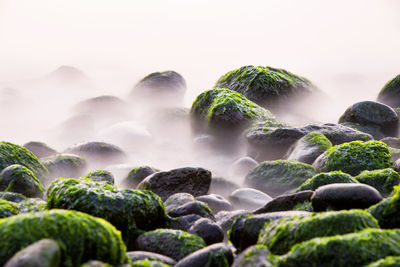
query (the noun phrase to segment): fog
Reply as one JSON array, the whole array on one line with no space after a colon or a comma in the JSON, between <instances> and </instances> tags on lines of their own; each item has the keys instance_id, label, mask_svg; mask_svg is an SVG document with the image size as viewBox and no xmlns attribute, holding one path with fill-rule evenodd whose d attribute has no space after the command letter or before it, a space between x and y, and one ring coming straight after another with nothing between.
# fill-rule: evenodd
<instances>
[{"instance_id":1,"label":"fog","mask_svg":"<svg viewBox=\"0 0 400 267\"><path fill-rule=\"evenodd\" d=\"M193 154L185 142L190 143L190 134L187 128L171 133L174 140L171 144L159 136L153 139L149 137L147 118L141 118L129 108L125 111L123 119L110 118L93 127L93 133L87 134L76 130L74 136L63 136L62 124L74 114L74 105L85 99L102 95L115 95L126 101L133 86L146 75L156 71L175 70L185 78L188 87L183 105L189 107L198 94L212 87L221 75L244 65L258 65L282 68L308 78L330 98L328 106L309 105L310 120L320 122L337 122L340 115L350 104L363 100L374 100L384 84L398 74L400 69L400 19L398 15L400 5L399 1L368 1L363 0L347 1L295 1L225 1L180 1L176 0L148 1L120 0L116 1L94 0L0 0L0 104L1 139L19 144L34 140L43 141L60 151L77 142L101 139L118 143L119 137L108 139L104 136L113 123L132 121L127 127L140 137L138 142L148 146L125 148L131 152L127 165L152 164L161 169L194 164L217 169L216 174L223 174L224 170L213 166L213 162L231 161L235 158L215 160ZM88 78L79 79L75 84L70 84L62 77L50 74L61 66L72 66L82 71ZM182 149L176 148L178 139L182 141Z\"/></svg>"}]
</instances>

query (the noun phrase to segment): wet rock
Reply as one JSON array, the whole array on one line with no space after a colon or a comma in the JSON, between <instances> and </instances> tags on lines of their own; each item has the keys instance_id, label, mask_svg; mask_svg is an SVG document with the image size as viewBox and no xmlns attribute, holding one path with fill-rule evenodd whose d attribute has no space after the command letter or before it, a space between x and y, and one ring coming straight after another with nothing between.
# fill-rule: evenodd
<instances>
[{"instance_id":1,"label":"wet rock","mask_svg":"<svg viewBox=\"0 0 400 267\"><path fill-rule=\"evenodd\" d=\"M197 251L187 256L178 262L175 266L180 267L188 267L188 266L192 267L215 266L223 266L227 267L231 265L233 261L233 254L231 250L227 244L221 243L216 243L218 244L211 245Z\"/></svg>"},{"instance_id":2,"label":"wet rock","mask_svg":"<svg viewBox=\"0 0 400 267\"><path fill-rule=\"evenodd\" d=\"M393 190L393 187L400 183L400 174L391 168L378 170L370 171L364 171L354 178L361 183L370 185L376 189L385 197L389 196Z\"/></svg>"},{"instance_id":3,"label":"wet rock","mask_svg":"<svg viewBox=\"0 0 400 267\"><path fill-rule=\"evenodd\" d=\"M210 194L217 194L222 196L226 198L228 198L233 191L239 188L239 187L240 186L233 182L221 177L212 177L212 178L209 191Z\"/></svg>"},{"instance_id":4,"label":"wet rock","mask_svg":"<svg viewBox=\"0 0 400 267\"><path fill-rule=\"evenodd\" d=\"M170 196L175 193L185 192L197 196L203 195L207 193L209 189L211 181L211 172L207 170L200 168L193 168L188 167L184 168L174 169L170 171L158 172L153 174L144 179L137 187L139 189L150 190L157 194L164 200L165 200Z\"/></svg>"},{"instance_id":5,"label":"wet rock","mask_svg":"<svg viewBox=\"0 0 400 267\"><path fill-rule=\"evenodd\" d=\"M380 126L372 124L363 124L352 122L341 122L340 124L344 126L352 128L355 130L363 132L371 135L376 140L378 140L383 138L386 136L388 136L384 133L383 133Z\"/></svg>"},{"instance_id":6,"label":"wet rock","mask_svg":"<svg viewBox=\"0 0 400 267\"><path fill-rule=\"evenodd\" d=\"M205 218L209 218L214 219L214 217L211 210L206 203L199 201L191 201L176 207L168 211L168 215L172 217L178 217L187 215L191 214L195 214Z\"/></svg>"},{"instance_id":7,"label":"wet rock","mask_svg":"<svg viewBox=\"0 0 400 267\"><path fill-rule=\"evenodd\" d=\"M232 203L235 209L239 209L252 210L257 209L263 206L267 203L273 199L268 195L258 190L251 188L240 188L234 191L233 191L229 197L230 202Z\"/></svg>"},{"instance_id":8,"label":"wet rock","mask_svg":"<svg viewBox=\"0 0 400 267\"><path fill-rule=\"evenodd\" d=\"M36 157L41 158L42 158L54 155L58 153L56 150L48 146L46 143L34 141L32 141L23 145L23 147L24 147L31 151Z\"/></svg>"},{"instance_id":9,"label":"wet rock","mask_svg":"<svg viewBox=\"0 0 400 267\"><path fill-rule=\"evenodd\" d=\"M222 211L216 214L215 219L218 225L220 225L224 232L225 237L223 242L227 242L228 236L227 238L227 233L236 219L238 217L252 214L248 211L244 210L235 210L233 211Z\"/></svg>"},{"instance_id":10,"label":"wet rock","mask_svg":"<svg viewBox=\"0 0 400 267\"><path fill-rule=\"evenodd\" d=\"M189 214L187 215L186 215L174 218L169 219L169 220L167 223L166 228L179 230L188 231L196 221L203 218L199 215L195 214Z\"/></svg>"},{"instance_id":11,"label":"wet rock","mask_svg":"<svg viewBox=\"0 0 400 267\"><path fill-rule=\"evenodd\" d=\"M366 267L395 267L400 265L400 256L388 256L384 258L377 261L371 263L365 266Z\"/></svg>"},{"instance_id":12,"label":"wet rock","mask_svg":"<svg viewBox=\"0 0 400 267\"><path fill-rule=\"evenodd\" d=\"M215 194L208 194L210 195L205 195L197 197L196 196L196 200L201 201L207 204L212 211L213 214L215 214L223 210L232 210L232 206L230 202L223 197L219 195Z\"/></svg>"},{"instance_id":13,"label":"wet rock","mask_svg":"<svg viewBox=\"0 0 400 267\"><path fill-rule=\"evenodd\" d=\"M378 94L377 101L381 102L394 108L396 107L400 107L400 75L397 75L397 76L385 84L385 85Z\"/></svg>"},{"instance_id":14,"label":"wet rock","mask_svg":"<svg viewBox=\"0 0 400 267\"><path fill-rule=\"evenodd\" d=\"M249 266L268 267L272 267L274 266L269 259L270 253L270 251L265 246L261 245L254 245L249 247L238 255L235 259L233 263L232 267L244 267Z\"/></svg>"},{"instance_id":15,"label":"wet rock","mask_svg":"<svg viewBox=\"0 0 400 267\"><path fill-rule=\"evenodd\" d=\"M339 183L321 186L317 189L311 198L314 211L336 210L351 209L364 209L369 207L381 201L382 197L376 189L371 186L365 184Z\"/></svg>"},{"instance_id":16,"label":"wet rock","mask_svg":"<svg viewBox=\"0 0 400 267\"><path fill-rule=\"evenodd\" d=\"M253 212L254 214L258 214L270 212L282 211L286 211L293 210L296 206L297 205L303 203L307 201L311 201L311 197L314 192L310 190L306 190L301 192L281 195L272 200L262 207Z\"/></svg>"},{"instance_id":17,"label":"wet rock","mask_svg":"<svg viewBox=\"0 0 400 267\"><path fill-rule=\"evenodd\" d=\"M216 243L222 242L224 238L224 234L222 228L217 224L211 220L206 218L203 218L198 220L189 228L188 232L195 235L199 236L205 241L207 245L210 245Z\"/></svg>"},{"instance_id":18,"label":"wet rock","mask_svg":"<svg viewBox=\"0 0 400 267\"><path fill-rule=\"evenodd\" d=\"M183 205L190 202L194 201L195 199L192 194L186 193L175 193L167 198L164 202L165 208L167 212L168 212L173 209Z\"/></svg>"},{"instance_id":19,"label":"wet rock","mask_svg":"<svg viewBox=\"0 0 400 267\"><path fill-rule=\"evenodd\" d=\"M400 189L397 185L393 193L390 197L385 199L377 204L369 208L368 210L378 221L379 225L383 228L390 228L388 229L396 228L400 228L400 214L399 210L400 204Z\"/></svg>"},{"instance_id":20,"label":"wet rock","mask_svg":"<svg viewBox=\"0 0 400 267\"><path fill-rule=\"evenodd\" d=\"M380 140L380 141L384 142L388 147L397 148L395 149L400 149L400 138L394 137L386 137Z\"/></svg>"},{"instance_id":21,"label":"wet rock","mask_svg":"<svg viewBox=\"0 0 400 267\"><path fill-rule=\"evenodd\" d=\"M60 247L57 242L51 239L43 239L28 246L14 255L4 266L7 267L58 267L61 262L61 251Z\"/></svg>"},{"instance_id":22,"label":"wet rock","mask_svg":"<svg viewBox=\"0 0 400 267\"><path fill-rule=\"evenodd\" d=\"M41 160L44 166L49 170L49 174L44 183L46 185L50 183L54 178L63 177L77 178L82 176L85 172L87 168L87 163L84 158L77 155L71 154L59 154L57 155L48 157Z\"/></svg>"},{"instance_id":23,"label":"wet rock","mask_svg":"<svg viewBox=\"0 0 400 267\"><path fill-rule=\"evenodd\" d=\"M247 157L243 157L235 161L232 165L232 171L231 169L232 175L233 177L244 178L254 167L258 165L258 162L251 158L246 156Z\"/></svg>"},{"instance_id":24,"label":"wet rock","mask_svg":"<svg viewBox=\"0 0 400 267\"><path fill-rule=\"evenodd\" d=\"M140 260L145 260L145 259L149 260L153 260L158 261L174 266L176 263L176 261L169 257L156 253L145 251L130 251L132 252L127 252L127 257L133 262Z\"/></svg>"},{"instance_id":25,"label":"wet rock","mask_svg":"<svg viewBox=\"0 0 400 267\"><path fill-rule=\"evenodd\" d=\"M311 190L315 190L321 186L329 184L340 183L357 183L359 182L350 175L341 171L332 171L330 172L324 173L320 173L307 180L298 187L297 191Z\"/></svg>"},{"instance_id":26,"label":"wet rock","mask_svg":"<svg viewBox=\"0 0 400 267\"><path fill-rule=\"evenodd\" d=\"M122 182L121 186L125 188L130 188L132 189L136 188L138 184L142 181L148 176L161 170L159 170L153 167L147 166L138 166L140 167L133 168L126 176Z\"/></svg>"},{"instance_id":27,"label":"wet rock","mask_svg":"<svg viewBox=\"0 0 400 267\"><path fill-rule=\"evenodd\" d=\"M111 172L104 170L96 170L90 172L84 176L82 178L91 180L95 182L103 182L107 183L111 185L114 185L114 178Z\"/></svg>"},{"instance_id":28,"label":"wet rock","mask_svg":"<svg viewBox=\"0 0 400 267\"><path fill-rule=\"evenodd\" d=\"M133 262L126 267L172 267L172 265L166 264L162 262L154 260L150 260L144 259L145 260L140 260Z\"/></svg>"},{"instance_id":29,"label":"wet rock","mask_svg":"<svg viewBox=\"0 0 400 267\"><path fill-rule=\"evenodd\" d=\"M17 204L7 200L1 199L0 200L0 219L16 215L19 213L19 209Z\"/></svg>"}]
</instances>

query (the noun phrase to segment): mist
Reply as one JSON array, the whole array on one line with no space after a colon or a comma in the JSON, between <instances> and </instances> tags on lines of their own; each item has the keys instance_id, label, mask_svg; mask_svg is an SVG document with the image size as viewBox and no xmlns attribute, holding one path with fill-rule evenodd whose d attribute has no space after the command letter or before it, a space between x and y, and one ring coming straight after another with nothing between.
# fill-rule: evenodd
<instances>
[{"instance_id":1,"label":"mist","mask_svg":"<svg viewBox=\"0 0 400 267\"><path fill-rule=\"evenodd\" d=\"M299 1L177 1L128 1L72 0L68 1L42 0L0 0L0 121L2 125L1 140L22 144L35 140L45 142L60 152L69 146L83 141L104 140L120 146L129 153L129 158L123 163L127 166L152 165L162 170L192 165L211 168L215 175L224 175L227 171L225 167L242 155L213 155L210 159L210 151L201 151L193 144L188 125L178 123L163 131L161 123L152 120L156 117L142 115L157 109L149 103L138 108L128 98L133 86L148 73L174 69L186 79L187 89L182 106L188 108L198 94L213 87L216 81L227 72L245 65L258 65L282 68L309 79L326 95L329 105L304 105L308 122L335 122L350 104L363 100L374 100L384 84L398 74L400 69L400 34L400 19L397 14L400 7L399 1L319 1L315 0ZM94 119L94 125L89 126L85 118L70 119L80 115L76 105L81 101L102 95L116 96L126 102L126 107L114 113L113 109ZM82 76L73 74L73 79L65 79L64 74L55 71L61 66L71 66L82 71ZM116 126L139 140L128 144L119 136L110 133ZM291 119L290 124L305 123ZM71 130L65 136L65 126Z\"/></svg>"}]
</instances>

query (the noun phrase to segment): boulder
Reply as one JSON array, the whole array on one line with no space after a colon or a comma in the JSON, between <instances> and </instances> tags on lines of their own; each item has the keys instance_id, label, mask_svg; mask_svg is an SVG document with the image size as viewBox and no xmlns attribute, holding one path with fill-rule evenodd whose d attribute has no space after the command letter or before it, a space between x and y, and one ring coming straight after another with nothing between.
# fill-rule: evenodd
<instances>
[{"instance_id":1,"label":"boulder","mask_svg":"<svg viewBox=\"0 0 400 267\"><path fill-rule=\"evenodd\" d=\"M341 171L330 171L332 172L328 172L324 173L324 172L318 174L307 180L298 187L297 191L311 190L315 190L321 186L329 184L340 183L358 183L358 181L350 175Z\"/></svg>"},{"instance_id":2,"label":"boulder","mask_svg":"<svg viewBox=\"0 0 400 267\"><path fill-rule=\"evenodd\" d=\"M269 258L271 254L269 250L265 246L261 245L254 245L249 247L238 255L235 259L233 263L232 267L245 267L249 266L268 267L272 267L274 266L270 260L269 259Z\"/></svg>"},{"instance_id":3,"label":"boulder","mask_svg":"<svg viewBox=\"0 0 400 267\"><path fill-rule=\"evenodd\" d=\"M19 213L19 209L17 204L7 200L1 199L0 200L0 219L16 215Z\"/></svg>"},{"instance_id":4,"label":"boulder","mask_svg":"<svg viewBox=\"0 0 400 267\"><path fill-rule=\"evenodd\" d=\"M232 206L230 202L223 197L219 195L215 194L208 194L210 195L205 195L197 197L196 198L197 201L201 201L207 204L212 211L213 214L215 214L223 210L232 210Z\"/></svg>"},{"instance_id":5,"label":"boulder","mask_svg":"<svg viewBox=\"0 0 400 267\"><path fill-rule=\"evenodd\" d=\"M188 233L190 233L199 236L205 241L207 245L215 244L216 243L223 242L224 236L224 234L222 228L212 220L206 218L202 218L194 222L194 224L188 229Z\"/></svg>"},{"instance_id":6,"label":"boulder","mask_svg":"<svg viewBox=\"0 0 400 267\"><path fill-rule=\"evenodd\" d=\"M127 257L133 262L140 260L148 260L157 261L174 266L176 263L176 261L169 257L156 253L145 251L130 251L132 252L127 252Z\"/></svg>"},{"instance_id":7,"label":"boulder","mask_svg":"<svg viewBox=\"0 0 400 267\"><path fill-rule=\"evenodd\" d=\"M281 195L275 198L262 207L253 212L253 214L258 214L270 212L283 211L287 211L295 209L298 205L301 205L306 202L310 202L311 200L311 196L312 196L314 192L310 190L305 190L305 191L294 193Z\"/></svg>"},{"instance_id":8,"label":"boulder","mask_svg":"<svg viewBox=\"0 0 400 267\"><path fill-rule=\"evenodd\" d=\"M206 247L196 251L187 256L179 261L175 266L178 267L188 267L186 266L195 267L211 266L222 267L228 267L232 264L233 260L233 254L230 248L227 244L223 243L218 243Z\"/></svg>"},{"instance_id":9,"label":"boulder","mask_svg":"<svg viewBox=\"0 0 400 267\"><path fill-rule=\"evenodd\" d=\"M29 150L38 158L42 158L54 155L58 153L56 150L50 147L45 143L36 141L32 141L23 145L23 147L27 148Z\"/></svg>"},{"instance_id":10,"label":"boulder","mask_svg":"<svg viewBox=\"0 0 400 267\"><path fill-rule=\"evenodd\" d=\"M392 195L388 198L387 198L373 206L367 210L378 220L379 225L383 228L389 229L394 228L400 228L400 187L396 186Z\"/></svg>"},{"instance_id":11,"label":"boulder","mask_svg":"<svg viewBox=\"0 0 400 267\"><path fill-rule=\"evenodd\" d=\"M381 102L394 108L396 107L400 107L400 75L397 75L397 76L385 84L385 85L378 94L377 101Z\"/></svg>"},{"instance_id":12,"label":"boulder","mask_svg":"<svg viewBox=\"0 0 400 267\"><path fill-rule=\"evenodd\" d=\"M200 216L206 218L214 219L214 217L211 210L206 203L199 201L194 200L178 206L169 210L168 215L174 218L177 217L193 214L199 215Z\"/></svg>"},{"instance_id":13,"label":"boulder","mask_svg":"<svg viewBox=\"0 0 400 267\"><path fill-rule=\"evenodd\" d=\"M49 174L44 183L46 185L50 183L54 178L63 177L77 178L82 176L85 172L87 168L87 163L84 158L77 155L71 154L59 154L57 155L48 157L41 160L44 165L49 170Z\"/></svg>"},{"instance_id":14,"label":"boulder","mask_svg":"<svg viewBox=\"0 0 400 267\"><path fill-rule=\"evenodd\" d=\"M167 198L164 202L165 208L167 212L178 207L190 202L194 201L195 199L192 194L186 193L175 193Z\"/></svg>"},{"instance_id":15,"label":"boulder","mask_svg":"<svg viewBox=\"0 0 400 267\"><path fill-rule=\"evenodd\" d=\"M240 188L233 191L229 197L230 202L232 203L235 209L239 209L252 210L257 209L263 206L267 203L273 199L270 196L266 194L261 191L251 188Z\"/></svg>"},{"instance_id":16,"label":"boulder","mask_svg":"<svg viewBox=\"0 0 400 267\"><path fill-rule=\"evenodd\" d=\"M400 183L400 174L391 168L387 168L385 169L369 171L367 170L360 173L360 174L354 178L361 183L370 185L376 189L385 197L389 196L393 190L393 187Z\"/></svg>"},{"instance_id":17,"label":"boulder","mask_svg":"<svg viewBox=\"0 0 400 267\"><path fill-rule=\"evenodd\" d=\"M97 169L99 170L92 171L81 178L86 179L87 179L91 180L95 182L103 182L107 183L111 185L114 185L114 178L111 172L105 170L101 170Z\"/></svg>"},{"instance_id":18,"label":"boulder","mask_svg":"<svg viewBox=\"0 0 400 267\"><path fill-rule=\"evenodd\" d=\"M138 184L142 181L148 176L152 174L160 171L160 170L150 166L138 166L140 167L136 167L129 171L129 172L123 180L121 185L125 188L129 188L132 189L136 188Z\"/></svg>"}]
</instances>

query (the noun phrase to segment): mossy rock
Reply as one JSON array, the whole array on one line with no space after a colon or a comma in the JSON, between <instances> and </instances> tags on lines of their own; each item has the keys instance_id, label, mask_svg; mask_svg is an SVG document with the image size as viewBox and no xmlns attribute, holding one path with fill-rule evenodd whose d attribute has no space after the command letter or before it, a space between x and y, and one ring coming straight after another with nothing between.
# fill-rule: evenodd
<instances>
[{"instance_id":1,"label":"mossy rock","mask_svg":"<svg viewBox=\"0 0 400 267\"><path fill-rule=\"evenodd\" d=\"M298 140L289 150L286 157L287 160L293 160L309 164L312 164L316 158L327 150L332 147L332 143L322 133L316 132L312 132L307 134L303 137Z\"/></svg>"},{"instance_id":2,"label":"mossy rock","mask_svg":"<svg viewBox=\"0 0 400 267\"><path fill-rule=\"evenodd\" d=\"M236 257L232 267L251 267L255 266L266 267L274 267L273 263L269 260L269 258L271 254L267 247L262 245L253 245L245 250Z\"/></svg>"},{"instance_id":3,"label":"mossy rock","mask_svg":"<svg viewBox=\"0 0 400 267\"><path fill-rule=\"evenodd\" d=\"M107 183L111 185L114 185L114 178L111 172L104 170L96 170L90 172L84 176L82 178L91 180L95 182L103 182Z\"/></svg>"},{"instance_id":4,"label":"mossy rock","mask_svg":"<svg viewBox=\"0 0 400 267\"><path fill-rule=\"evenodd\" d=\"M47 157L42 159L42 163L46 166L50 173L45 182L46 185L55 178L64 177L77 178L81 176L85 173L87 167L87 163L84 158L77 155L71 154L58 154L53 156Z\"/></svg>"},{"instance_id":5,"label":"mossy rock","mask_svg":"<svg viewBox=\"0 0 400 267\"><path fill-rule=\"evenodd\" d=\"M332 172L328 172L324 173L324 172L318 174L307 180L302 184L298 187L297 191L314 190L321 186L334 183L357 183L359 182L350 175L341 171L330 171Z\"/></svg>"},{"instance_id":6,"label":"mossy rock","mask_svg":"<svg viewBox=\"0 0 400 267\"><path fill-rule=\"evenodd\" d=\"M345 211L316 213L310 216L302 217L293 217L285 218L272 222L264 227L260 232L259 238L257 243L267 246L272 253L280 255L287 253L293 245L309 240L316 237L320 237L340 235L356 232L369 228L379 228L377 221L368 212L360 210L352 210L350 211Z\"/></svg>"},{"instance_id":7,"label":"mossy rock","mask_svg":"<svg viewBox=\"0 0 400 267\"><path fill-rule=\"evenodd\" d=\"M16 164L22 165L31 170L36 177L40 180L47 176L48 172L46 168L32 152L25 148L8 142L0 142L0 171L7 167L11 165Z\"/></svg>"},{"instance_id":8,"label":"mossy rock","mask_svg":"<svg viewBox=\"0 0 400 267\"><path fill-rule=\"evenodd\" d=\"M23 195L19 193L11 192L7 192L1 191L0 194L0 199L2 199L10 201L17 203L18 203L27 199L29 199Z\"/></svg>"},{"instance_id":9,"label":"mossy rock","mask_svg":"<svg viewBox=\"0 0 400 267\"><path fill-rule=\"evenodd\" d=\"M0 199L0 218L4 218L16 215L19 213L18 205L17 204L10 201L4 200L5 199Z\"/></svg>"},{"instance_id":10,"label":"mossy rock","mask_svg":"<svg viewBox=\"0 0 400 267\"><path fill-rule=\"evenodd\" d=\"M201 93L193 102L190 112L194 127L197 132L205 132L213 134L232 135L237 135L254 121L269 120L274 120L273 115L267 110L259 106L245 97L241 94L225 88L215 88Z\"/></svg>"},{"instance_id":11,"label":"mossy rock","mask_svg":"<svg viewBox=\"0 0 400 267\"><path fill-rule=\"evenodd\" d=\"M369 264L363 267L395 267L400 266L400 256L389 256Z\"/></svg>"},{"instance_id":12,"label":"mossy rock","mask_svg":"<svg viewBox=\"0 0 400 267\"><path fill-rule=\"evenodd\" d=\"M217 82L215 87L228 88L242 94L250 100L255 102L260 105L269 108L279 108L280 105L287 103L288 100L300 96L306 95L314 91L314 87L310 81L303 77L296 75L285 70L269 67L248 65L229 72L222 76Z\"/></svg>"},{"instance_id":13,"label":"mossy rock","mask_svg":"<svg viewBox=\"0 0 400 267\"><path fill-rule=\"evenodd\" d=\"M116 265L125 263L126 249L119 231L112 225L104 220L77 211L57 210L22 214L0 220L0 258L0 265L2 265L16 253L27 246L46 237L57 241L61 249L61 266L77 266L91 259L101 260Z\"/></svg>"},{"instance_id":14,"label":"mossy rock","mask_svg":"<svg viewBox=\"0 0 400 267\"><path fill-rule=\"evenodd\" d=\"M154 260L142 259L144 260L141 260L135 261L130 264L131 267L172 267L172 265L167 264L160 261Z\"/></svg>"},{"instance_id":15,"label":"mossy rock","mask_svg":"<svg viewBox=\"0 0 400 267\"><path fill-rule=\"evenodd\" d=\"M27 199L16 204L18 204L19 213L25 213L32 212L45 211L47 206L47 202L41 199L37 198L27 198Z\"/></svg>"},{"instance_id":16,"label":"mossy rock","mask_svg":"<svg viewBox=\"0 0 400 267\"><path fill-rule=\"evenodd\" d=\"M400 75L397 75L397 76L385 84L385 85L381 90L378 95L377 99L378 101L386 104L394 108L396 107L400 107Z\"/></svg>"},{"instance_id":17,"label":"mossy rock","mask_svg":"<svg viewBox=\"0 0 400 267\"><path fill-rule=\"evenodd\" d=\"M400 174L391 168L387 168L385 169L369 171L367 170L360 173L360 174L354 178L361 183L367 184L375 188L385 197L389 196L393 190L393 187L400 183Z\"/></svg>"},{"instance_id":18,"label":"mossy rock","mask_svg":"<svg viewBox=\"0 0 400 267\"><path fill-rule=\"evenodd\" d=\"M365 125L353 122L341 122L340 124L342 125L353 129L359 131L369 134L376 140L379 140L383 138L388 135L383 133L381 128L380 126L371 124Z\"/></svg>"},{"instance_id":19,"label":"mossy rock","mask_svg":"<svg viewBox=\"0 0 400 267\"><path fill-rule=\"evenodd\" d=\"M49 209L58 208L81 211L97 217L105 219L111 223L122 232L122 235L129 248L142 230L151 230L163 226L166 220L165 208L160 198L150 191L146 191L126 189L120 189L105 183L99 183L86 179L57 178L49 187L47 193L48 202L47 206Z\"/></svg>"},{"instance_id":20,"label":"mossy rock","mask_svg":"<svg viewBox=\"0 0 400 267\"><path fill-rule=\"evenodd\" d=\"M57 154L57 151L54 149L50 147L45 143L36 141L32 141L23 145L23 147L24 147L31 151L36 157L41 158L46 157Z\"/></svg>"},{"instance_id":21,"label":"mossy rock","mask_svg":"<svg viewBox=\"0 0 400 267\"><path fill-rule=\"evenodd\" d=\"M137 185L148 176L156 172L160 171L160 170L150 166L138 166L140 167L133 168L126 176L122 182L122 187L127 188L136 188Z\"/></svg>"},{"instance_id":22,"label":"mossy rock","mask_svg":"<svg viewBox=\"0 0 400 267\"><path fill-rule=\"evenodd\" d=\"M400 186L395 186L391 197L387 198L375 205L370 207L368 210L378 221L380 226L383 228L389 228L387 229L396 228L400 228Z\"/></svg>"},{"instance_id":23,"label":"mossy rock","mask_svg":"<svg viewBox=\"0 0 400 267\"><path fill-rule=\"evenodd\" d=\"M282 160L276 160L274 161L265 161L256 166L246 177L245 183L249 186L262 191L272 196L277 196L290 190L294 189L303 183L303 182L312 177L317 173L314 167L308 164L294 161Z\"/></svg>"},{"instance_id":24,"label":"mossy rock","mask_svg":"<svg viewBox=\"0 0 400 267\"><path fill-rule=\"evenodd\" d=\"M233 257L231 249L227 244L223 243L216 243L218 244L211 245L196 251L187 256L178 262L174 267L188 267L186 266L195 267L230 267L233 261Z\"/></svg>"},{"instance_id":25,"label":"mossy rock","mask_svg":"<svg viewBox=\"0 0 400 267\"><path fill-rule=\"evenodd\" d=\"M20 193L28 197L42 197L44 189L39 179L35 176L33 172L24 166L17 164L13 164L4 169L0 173L0 191Z\"/></svg>"},{"instance_id":26,"label":"mossy rock","mask_svg":"<svg viewBox=\"0 0 400 267\"><path fill-rule=\"evenodd\" d=\"M379 141L370 141L366 142L356 141L346 143L332 147L326 152L316 159L313 165L320 172L327 172L340 170L354 176L358 175L361 171L368 170L384 169L392 166L391 154L386 144Z\"/></svg>"},{"instance_id":27,"label":"mossy rock","mask_svg":"<svg viewBox=\"0 0 400 267\"><path fill-rule=\"evenodd\" d=\"M188 233L184 231L179 230L165 229L158 229L148 232L144 233L137 238L136 243L138 249L158 253L170 257L177 261L194 252L205 247L206 245L205 241L200 237Z\"/></svg>"},{"instance_id":28,"label":"mossy rock","mask_svg":"<svg viewBox=\"0 0 400 267\"><path fill-rule=\"evenodd\" d=\"M400 255L400 230L367 229L360 232L334 236L330 237L315 238L298 244L292 247L291 251L279 258L272 257L277 267L297 267L324 266L328 267L333 266L362 266L387 256Z\"/></svg>"}]
</instances>

